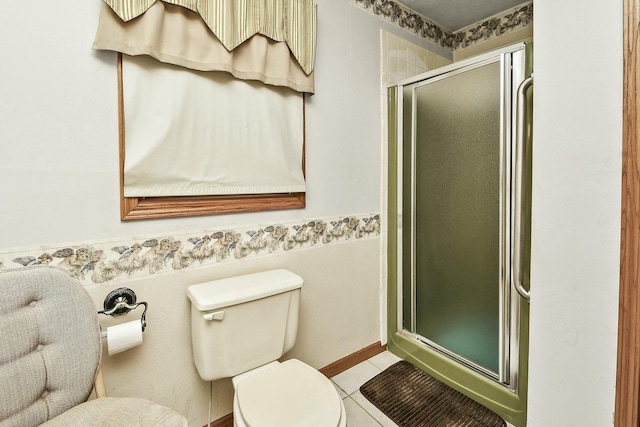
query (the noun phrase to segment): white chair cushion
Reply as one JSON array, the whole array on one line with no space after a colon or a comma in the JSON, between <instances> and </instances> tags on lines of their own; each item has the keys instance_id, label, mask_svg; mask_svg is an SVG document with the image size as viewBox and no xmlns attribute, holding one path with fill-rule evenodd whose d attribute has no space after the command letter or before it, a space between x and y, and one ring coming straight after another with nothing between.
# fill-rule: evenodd
<instances>
[{"instance_id":1,"label":"white chair cushion","mask_svg":"<svg viewBox=\"0 0 640 427\"><path fill-rule=\"evenodd\" d=\"M86 402L71 409L43 424L44 427L67 427L71 426L94 427L153 427L157 426L170 427L187 427L187 421L183 416L169 408L154 403L144 399L134 398L116 398L104 397Z\"/></svg>"}]
</instances>

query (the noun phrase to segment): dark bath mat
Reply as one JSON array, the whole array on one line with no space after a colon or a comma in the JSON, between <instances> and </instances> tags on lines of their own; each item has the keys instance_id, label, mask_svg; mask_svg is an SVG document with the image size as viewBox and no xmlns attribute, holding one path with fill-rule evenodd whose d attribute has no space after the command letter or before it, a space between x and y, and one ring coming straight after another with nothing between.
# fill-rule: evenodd
<instances>
[{"instance_id":1,"label":"dark bath mat","mask_svg":"<svg viewBox=\"0 0 640 427\"><path fill-rule=\"evenodd\" d=\"M360 387L361 393L372 403L399 426L408 427L506 427L505 421L493 412L459 392L431 377L420 369L405 361L399 361Z\"/></svg>"}]
</instances>

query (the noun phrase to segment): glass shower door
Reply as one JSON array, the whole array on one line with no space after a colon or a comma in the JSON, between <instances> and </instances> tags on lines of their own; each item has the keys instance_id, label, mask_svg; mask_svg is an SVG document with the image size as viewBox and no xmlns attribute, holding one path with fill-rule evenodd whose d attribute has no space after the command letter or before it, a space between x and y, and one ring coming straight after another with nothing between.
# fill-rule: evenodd
<instances>
[{"instance_id":1,"label":"glass shower door","mask_svg":"<svg viewBox=\"0 0 640 427\"><path fill-rule=\"evenodd\" d=\"M532 138L530 125L531 99L532 45L517 43L408 78L389 88L389 308L389 334L387 344L392 351L441 381L458 390L517 425L526 424L529 262L531 226L530 214Z\"/></svg>"},{"instance_id":2,"label":"glass shower door","mask_svg":"<svg viewBox=\"0 0 640 427\"><path fill-rule=\"evenodd\" d=\"M403 328L428 346L500 382L509 383L509 368L511 305L510 279L511 233L511 169L512 97L511 58L502 55L431 77L403 87L403 182L402 186Z\"/></svg>"}]
</instances>

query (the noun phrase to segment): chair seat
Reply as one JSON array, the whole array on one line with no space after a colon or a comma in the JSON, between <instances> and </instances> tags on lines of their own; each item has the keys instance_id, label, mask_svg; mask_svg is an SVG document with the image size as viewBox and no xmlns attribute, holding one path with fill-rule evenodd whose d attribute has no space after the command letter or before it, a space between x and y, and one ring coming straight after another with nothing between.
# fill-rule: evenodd
<instances>
[{"instance_id":1,"label":"chair seat","mask_svg":"<svg viewBox=\"0 0 640 427\"><path fill-rule=\"evenodd\" d=\"M141 398L126 398L104 397L85 402L70 409L41 425L47 427L68 427L72 426L93 427L120 427L125 426L148 427L156 426L171 427L188 427L186 419L180 414L171 409Z\"/></svg>"}]
</instances>

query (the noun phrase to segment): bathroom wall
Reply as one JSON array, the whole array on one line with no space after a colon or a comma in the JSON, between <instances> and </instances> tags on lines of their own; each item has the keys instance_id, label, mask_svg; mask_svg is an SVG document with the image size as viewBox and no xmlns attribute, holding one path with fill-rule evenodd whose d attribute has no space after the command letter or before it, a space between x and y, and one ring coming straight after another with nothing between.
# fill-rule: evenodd
<instances>
[{"instance_id":1,"label":"bathroom wall","mask_svg":"<svg viewBox=\"0 0 640 427\"><path fill-rule=\"evenodd\" d=\"M151 221L122 224L119 219L118 163L115 53L91 51L101 0L77 1L68 0L35 6L16 1L1 18L3 39L1 51L11 64L2 70L2 152L0 158L0 175L5 183L0 191L8 220L2 223L2 248L26 247L168 233L202 229L378 212L380 169L371 164L379 164L379 68L378 31L386 23L343 0L323 1L318 8L318 30L316 94L307 99L306 139L308 192L307 209L286 211ZM17 24L15 16L25 16L25 25Z\"/></svg>"},{"instance_id":2,"label":"bathroom wall","mask_svg":"<svg viewBox=\"0 0 640 427\"><path fill-rule=\"evenodd\" d=\"M382 29L447 59L452 52L348 0L319 0L316 92L307 102L307 208L303 210L124 223L119 221L115 54L91 51L101 0L63 0L55 2L8 2L0 16L0 53L4 59L0 82L0 268L19 267L12 255L36 256L48 249L108 247L110 242L143 242L156 238L211 234L223 230L254 230L275 224L304 224L324 218L326 224L346 218L366 219L379 214L385 202L380 190L383 184L382 128L380 37ZM532 294L529 426L610 426L614 400L619 239L620 121L621 1L593 0L586 9L580 0L536 0L535 18L536 70L534 133L537 141L534 190L534 252ZM176 408L189 417L192 427L205 424L209 386L198 378L191 361L186 286L196 281L276 267L288 267L305 277L302 324L294 354L320 367L378 339L378 325L368 323L378 310L381 246L386 228L383 220L379 235L241 258L142 275L91 285L89 290L97 306L112 288L129 284L150 305L144 345L104 360L107 388L112 395L141 395ZM231 406L228 381L215 383L213 419L226 414Z\"/></svg>"},{"instance_id":3,"label":"bathroom wall","mask_svg":"<svg viewBox=\"0 0 640 427\"><path fill-rule=\"evenodd\" d=\"M533 179L529 396L529 426L601 427L613 424L615 389L620 246L622 123L622 0L592 0L586 6L582 0L535 0L534 21L534 58Z\"/></svg>"},{"instance_id":4,"label":"bathroom wall","mask_svg":"<svg viewBox=\"0 0 640 427\"><path fill-rule=\"evenodd\" d=\"M318 41L316 63L316 94L307 99L306 145L307 208L298 210L122 223L119 219L118 156L115 53L91 51L101 0L78 1L64 0L36 5L19 1L6 4L0 17L0 53L4 59L0 82L0 213L0 269L41 262L64 267L83 281L99 308L106 293L119 286L130 286L138 295L138 299L149 302L148 323L143 346L103 359L107 389L112 396L142 396L175 408L187 416L192 426L204 425L207 415L208 387L195 373L190 351L189 318L185 288L193 282L278 267L289 268L306 279L302 297L302 315L297 345L287 357L299 357L320 368L380 339L380 244L385 225L380 216L381 180L380 30L385 29L439 55L450 55L445 48L406 31L345 0L322 0L318 6ZM214 420L230 412L231 396L228 380L214 383ZM267 234L276 227L288 229L288 244L281 238L273 251L267 246L250 247L255 232ZM212 249L218 235L240 236L244 251L195 251L203 241ZM183 253L185 264L172 264ZM133 312L119 322L136 318ZM145 259L141 269L135 257ZM105 326L114 320L103 319Z\"/></svg>"},{"instance_id":5,"label":"bathroom wall","mask_svg":"<svg viewBox=\"0 0 640 427\"><path fill-rule=\"evenodd\" d=\"M305 279L302 290L298 336L295 347L285 358L295 357L317 368L321 368L378 340L378 291L376 286L380 272L378 266L371 260L376 260L379 253L378 238L371 238L269 256L249 258L216 266L188 269L183 272L130 280L125 284L136 292L139 300L148 302L147 328L143 335L143 345L109 357L103 348L103 367L108 396L141 396L174 408L188 417L190 426L206 425L210 384L201 380L192 361L190 329L190 303L186 297L186 290L189 285L219 278L279 268L289 269ZM217 419L232 411L233 392L230 379L223 379L213 382L213 396L212 419ZM141 315L138 310L116 319L103 319L104 326L136 319ZM102 287L93 287L88 290L97 306L101 305L107 290ZM252 339L251 333L238 337L239 343Z\"/></svg>"}]
</instances>

